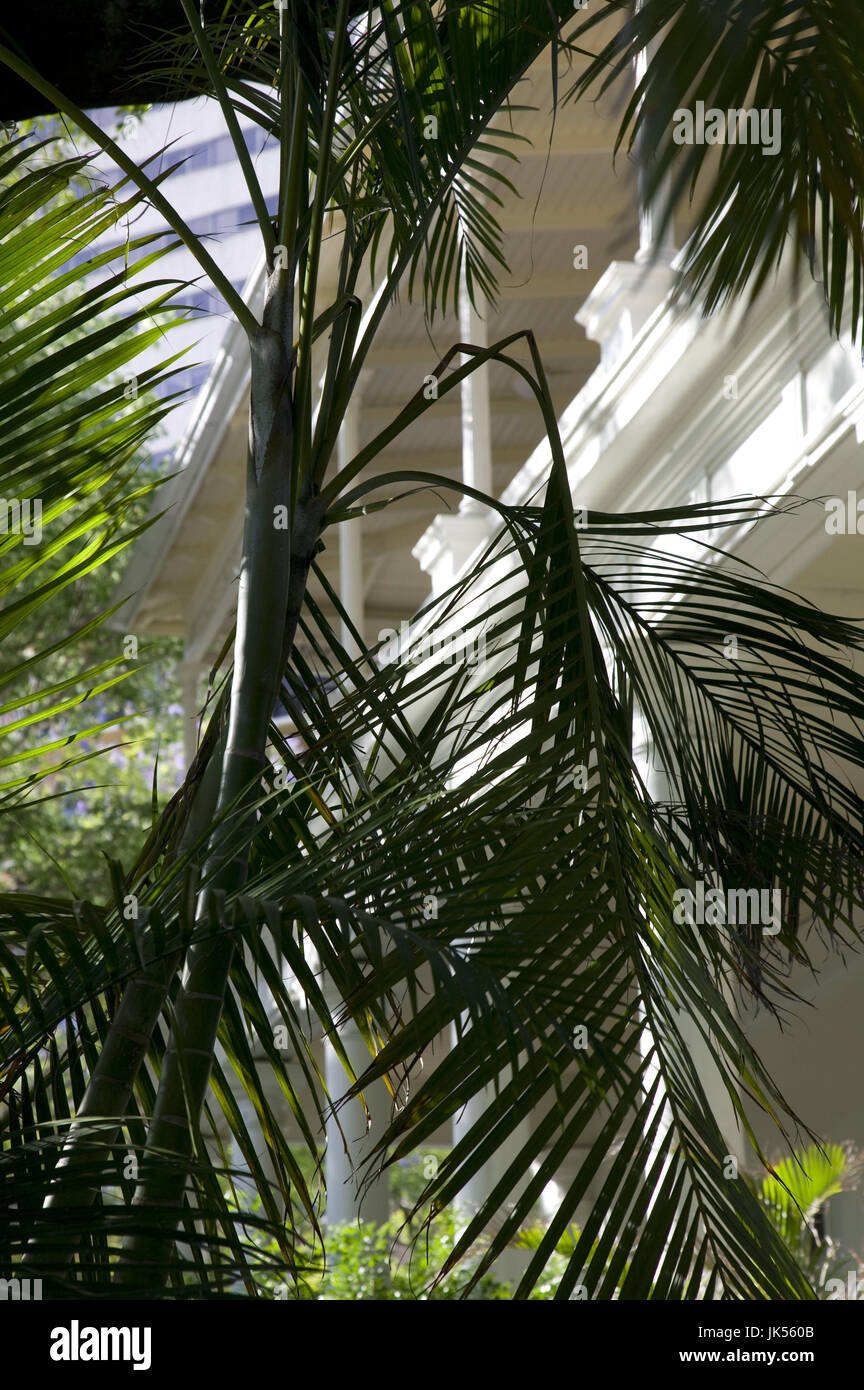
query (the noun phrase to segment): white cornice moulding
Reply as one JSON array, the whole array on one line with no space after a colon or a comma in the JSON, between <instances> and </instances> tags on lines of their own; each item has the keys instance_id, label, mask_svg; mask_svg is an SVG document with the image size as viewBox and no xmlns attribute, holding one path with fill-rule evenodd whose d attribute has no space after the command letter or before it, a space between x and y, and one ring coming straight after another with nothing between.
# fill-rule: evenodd
<instances>
[{"instance_id":1,"label":"white cornice moulding","mask_svg":"<svg viewBox=\"0 0 864 1390\"><path fill-rule=\"evenodd\" d=\"M607 371L630 352L641 331L658 308L665 303L675 279L675 273L669 265L612 261L574 317L585 329L587 336L601 345L601 370Z\"/></svg>"},{"instance_id":2,"label":"white cornice moulding","mask_svg":"<svg viewBox=\"0 0 864 1390\"><path fill-rule=\"evenodd\" d=\"M484 513L438 514L411 551L422 570L430 576L433 599L446 592L476 550L489 541L492 529L491 519Z\"/></svg>"}]
</instances>

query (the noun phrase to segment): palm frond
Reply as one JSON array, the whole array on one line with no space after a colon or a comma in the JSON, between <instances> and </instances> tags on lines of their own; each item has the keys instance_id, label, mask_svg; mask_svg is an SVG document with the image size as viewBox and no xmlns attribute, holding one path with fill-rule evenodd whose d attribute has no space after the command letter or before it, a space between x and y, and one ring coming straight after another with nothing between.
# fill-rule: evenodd
<instances>
[{"instance_id":1,"label":"palm frond","mask_svg":"<svg viewBox=\"0 0 864 1390\"><path fill-rule=\"evenodd\" d=\"M695 195L699 233L686 244L681 263L685 287L710 310L748 290L754 294L771 278L791 241L796 261L804 261L822 284L833 330L838 333L847 312L854 337L861 335L864 238L862 230L864 91L859 59L864 41L864 20L859 9L840 0L733 0L646 0L633 11L616 0L587 16L571 39L581 44L610 9L622 12L616 35L602 44L571 89L572 96L604 90L646 51L651 55L624 116L618 140L632 150L637 139L646 173L646 197L657 199L661 223L667 226L676 208ZM733 113L755 111L759 138L676 144L676 121L682 111L694 114L699 101L705 112Z\"/></svg>"},{"instance_id":2,"label":"palm frond","mask_svg":"<svg viewBox=\"0 0 864 1390\"><path fill-rule=\"evenodd\" d=\"M163 340L169 326L182 318L169 304L178 282L147 277L167 248L153 250L149 236L86 259L91 244L140 202L140 195L115 187L81 184L89 162L80 156L49 164L42 158L46 143L23 137L5 146L0 157L0 274L5 292L0 314L0 465L4 479L0 638L7 639L61 594L132 543L153 521L130 520L155 483L135 473L141 444L173 406L163 395L174 374L178 354L171 354L160 365L131 371L142 352ZM130 668L123 660L84 670L55 689L34 687L45 660L57 654L54 646L7 667L0 679L5 692L2 766L4 771L26 761L41 763L37 774L22 767L4 783L6 808L57 768L45 767L45 757L71 740L39 736L38 729L88 694L97 710L99 694L121 681ZM107 615L89 616L63 643L69 649ZM101 733L117 721L95 719L81 735Z\"/></svg>"}]
</instances>

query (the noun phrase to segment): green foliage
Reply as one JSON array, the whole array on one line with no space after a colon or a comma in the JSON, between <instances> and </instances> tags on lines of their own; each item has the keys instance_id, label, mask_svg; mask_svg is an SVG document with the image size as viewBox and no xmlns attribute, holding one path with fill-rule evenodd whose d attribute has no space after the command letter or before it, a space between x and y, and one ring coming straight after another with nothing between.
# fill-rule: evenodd
<instances>
[{"instance_id":1,"label":"green foliage","mask_svg":"<svg viewBox=\"0 0 864 1390\"><path fill-rule=\"evenodd\" d=\"M422 1154L406 1156L389 1169L389 1188L391 1203L394 1207L406 1213L412 1210L421 1197L426 1184L432 1173L436 1171L449 1152L448 1148L430 1145L424 1149Z\"/></svg>"},{"instance_id":2,"label":"green foliage","mask_svg":"<svg viewBox=\"0 0 864 1390\"><path fill-rule=\"evenodd\" d=\"M105 853L131 867L151 822L154 758L161 747L161 785L173 792L178 781L180 721L172 667L179 643L159 641L130 661L123 653L123 634L105 621L126 561L125 547L145 526L158 479L140 442L147 432L153 439L164 411L151 393L170 373L146 373L137 403L123 396L128 366L159 325L170 326L172 315L155 305L153 318L123 316L128 289L134 292L149 256L135 262L141 242L130 248L131 264L116 271L114 254L95 259L93 280L64 263L137 201L95 179L86 160L74 155L75 135L52 121L26 121L0 168L6 206L16 222L0 254L12 298L2 317L6 332L0 384L15 386L4 407L4 498L12 495L16 478L38 483L37 494L45 511L43 544L30 550L10 536L3 545L1 592L8 596L3 612L2 751L8 790L0 802L0 892L63 893L69 886L79 898L95 900L111 892ZM30 394L39 414L39 432L28 432L27 444L45 448L47 461L70 429L67 396L53 389L51 374L63 370L63 392L74 400L82 471L75 475L74 454L62 460L54 481L17 449L21 403ZM123 446L111 459L106 449L109 436L84 428L88 407L94 423L106 417L106 386L120 401L115 427ZM39 255L49 258L43 272L25 273L21 253ZM58 768L55 750L73 743L76 756ZM121 334L126 340L118 350L111 341Z\"/></svg>"},{"instance_id":3,"label":"green foliage","mask_svg":"<svg viewBox=\"0 0 864 1390\"><path fill-rule=\"evenodd\" d=\"M289 1278L290 1271L279 1272L279 1244L262 1239L256 1243L269 1267L266 1274L258 1273L255 1284L265 1297L292 1300L455 1300L464 1297L476 1270L484 1244L460 1259L459 1263L442 1276L465 1223L454 1206L418 1226L410 1217L426 1185L430 1170L444 1161L449 1149L429 1145L421 1155L405 1158L389 1169L391 1218L384 1228L362 1220L325 1229L323 1251L311 1224L306 1221L294 1234L301 1252L293 1267L298 1278ZM564 1233L528 1299L553 1299L574 1250L578 1232L575 1227ZM471 1299L496 1300L513 1298L514 1285L497 1273L482 1275L470 1290ZM541 1225L526 1227L512 1245L515 1250L536 1250L546 1232ZM305 1148L294 1148L298 1166L311 1189L321 1174ZM261 1215L261 1201L256 1197L249 1203L238 1197L239 1208Z\"/></svg>"},{"instance_id":4,"label":"green foliage","mask_svg":"<svg viewBox=\"0 0 864 1390\"><path fill-rule=\"evenodd\" d=\"M553 461L544 489L524 507L487 499L503 523L472 570L416 617L411 634L484 636L489 654L480 673L464 660L353 659L307 585L311 575L342 612L313 558L327 531L418 487L465 492L454 480L410 469L371 472L382 450L434 404L419 394L338 474L327 476L343 416L385 310L412 274L429 310L449 301L462 263L471 282L492 289L499 244L470 164L515 86L572 12L541 0L372 6L355 30L339 0L333 28L304 5L254 7L241 27L230 16L204 31L192 0L183 0L192 35L178 62L185 89L213 91L235 136L238 113L250 115L281 142L283 171L276 228L237 140L271 268L261 325L157 187L77 109L5 48L0 55L111 151L223 291L251 339L252 436L240 620L196 763L134 860L97 904L15 892L0 901L0 1057L4 1088L0 1189L15 1194L15 1219L0 1231L3 1264L36 1267L62 1296L98 1295L222 1296L227 1282L255 1297L266 1265L302 1282L306 1296L413 1296L431 1271L444 1295L501 1294L494 1269L574 1150L583 1157L530 1249L514 1296L658 1298L812 1299L812 1283L747 1182L726 1179L725 1146L682 1019L696 1027L745 1130L745 1094L788 1130L798 1123L752 1046L731 999L742 987L773 1006L788 999L788 958L809 959L798 921L809 910L838 938L858 939L862 889L847 871L863 854L864 685L855 670L864 649L861 627L811 608L738 565L716 544L716 528L769 520L764 505L740 499L623 516L592 512L576 525L565 457L542 364L531 335L515 333L452 368L455 346L439 366L440 398L486 361L526 382L545 426ZM12 276L7 318L25 308L56 316L5 338L0 397L12 473L66 514L72 567L28 590L50 548L6 569L2 637L129 541L127 467L159 410L126 409L114 389L90 390L124 366L147 336L134 310L101 338L100 305L79 294L86 349L40 357L56 329L78 329L49 279L108 208L85 200L15 244L13 213L42 199L41 176L14 167L4 214ZM350 1096L385 1076L397 1101L369 1162L391 1169L421 1152L475 1098L486 1098L454 1147L406 1198L410 1233L456 1208L461 1190L515 1133L528 1134L487 1200L464 1224L445 1214L419 1264L385 1260L380 1235L337 1234L326 1269L313 1270L319 1211L309 1183L330 1103L319 1068L322 1033L343 1062ZM704 931L670 916L675 889L698 878L734 886L745 867L789 905L777 937ZM214 1141L219 1105L261 1202L251 1214L235 1201ZM636 708L673 788L667 802L650 796L632 747ZM319 304L321 249L335 214L343 219L336 298ZM356 291L373 250L387 265L384 291L366 315ZM340 1036L350 1015L370 1051L358 1077ZM74 677L93 698L116 664L98 658ZM290 1109L308 1155L302 1165L285 1136L282 1106ZM748 639L740 662L718 656L730 626ZM440 119L437 145L422 142L427 92ZM274 500L293 517L290 548L273 531ZM143 1174L119 1183L118 1155L133 1147ZM574 1217L599 1178L601 1195L577 1230ZM271 721L278 690L297 737ZM257 1115L254 1136L235 1097L239 1083ZM274 1017L290 1038L291 1062L274 1041ZM117 722L98 716L81 744ZM122 911L126 892L141 906L133 922Z\"/></svg>"},{"instance_id":5,"label":"green foliage","mask_svg":"<svg viewBox=\"0 0 864 1390\"><path fill-rule=\"evenodd\" d=\"M124 633L104 623L86 630L72 647L63 642L67 634L85 628L113 602L126 557L119 551L89 576L65 586L51 603L29 614L4 642L4 661L23 672L7 686L7 698L31 702L38 715L41 689L63 684L78 690L80 672L105 666L128 672L121 683L5 737L5 755L13 759L17 748L26 756L37 737L47 744L72 739L87 762L53 773L51 754L26 764L31 790L0 815L0 893L21 892L56 895L71 886L77 897L97 901L111 893L105 854L129 868L134 863L151 823L154 772L161 800L174 792L182 777L181 709L175 671L182 643L174 639L157 639L140 648L138 659L122 660ZM128 511L126 524L131 530L145 519L147 503L144 496ZM39 650L48 651L36 676L25 668ZM60 557L42 570L56 575L64 559ZM143 464L137 472L140 485L153 476ZM102 729L89 739L87 731L95 720Z\"/></svg>"},{"instance_id":6,"label":"green foliage","mask_svg":"<svg viewBox=\"0 0 864 1390\"><path fill-rule=\"evenodd\" d=\"M452 1253L460 1227L453 1214L442 1214L433 1221L428 1236L424 1233L412 1244L400 1244L398 1224L381 1229L370 1222L339 1226L326 1234L326 1264L319 1275L307 1274L298 1287L272 1280L268 1287L272 1296L324 1301L367 1300L453 1300L461 1297L478 1261L469 1257L437 1283L435 1277ZM507 1283L487 1275L480 1282L472 1296L486 1300L505 1299L511 1297L512 1289Z\"/></svg>"},{"instance_id":7,"label":"green foliage","mask_svg":"<svg viewBox=\"0 0 864 1390\"><path fill-rule=\"evenodd\" d=\"M857 1190L864 1170L864 1157L850 1145L813 1144L775 1162L770 1173L751 1183L770 1220L808 1275L821 1298L830 1296L831 1290L825 1287L829 1280L844 1276L851 1263L860 1266L860 1260L826 1236L822 1218L826 1205L832 1197L844 1191Z\"/></svg>"}]
</instances>

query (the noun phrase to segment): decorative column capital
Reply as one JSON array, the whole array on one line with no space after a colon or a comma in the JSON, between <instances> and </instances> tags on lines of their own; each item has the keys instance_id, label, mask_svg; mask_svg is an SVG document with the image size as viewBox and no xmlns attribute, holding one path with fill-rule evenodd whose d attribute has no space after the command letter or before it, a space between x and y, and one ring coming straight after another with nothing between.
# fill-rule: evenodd
<instances>
[{"instance_id":1,"label":"decorative column capital","mask_svg":"<svg viewBox=\"0 0 864 1390\"><path fill-rule=\"evenodd\" d=\"M438 597L449 589L470 557L478 547L488 542L491 532L491 517L486 513L470 513L461 512L453 514L438 514L411 551L422 570L430 576L433 598Z\"/></svg>"},{"instance_id":2,"label":"decorative column capital","mask_svg":"<svg viewBox=\"0 0 864 1390\"><path fill-rule=\"evenodd\" d=\"M669 265L612 261L575 315L575 320L585 328L587 336L601 345L601 365L605 368L611 367L629 352L640 332L654 312L664 303L674 283L675 273Z\"/></svg>"}]
</instances>

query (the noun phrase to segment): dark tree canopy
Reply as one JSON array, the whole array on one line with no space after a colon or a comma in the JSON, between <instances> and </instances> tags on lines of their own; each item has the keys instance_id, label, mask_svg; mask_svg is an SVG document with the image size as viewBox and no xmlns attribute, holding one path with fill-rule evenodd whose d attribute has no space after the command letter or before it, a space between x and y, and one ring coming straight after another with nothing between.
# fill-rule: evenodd
<instances>
[{"instance_id":1,"label":"dark tree canopy","mask_svg":"<svg viewBox=\"0 0 864 1390\"><path fill-rule=\"evenodd\" d=\"M20 6L0 24L0 41L10 47L83 109L168 100L168 84L164 72L150 73L141 58L154 34L183 30L185 22L178 0L50 0L49 6ZM7 69L0 87L0 117L5 121L25 119L47 114L44 97Z\"/></svg>"},{"instance_id":2,"label":"dark tree canopy","mask_svg":"<svg viewBox=\"0 0 864 1390\"><path fill-rule=\"evenodd\" d=\"M174 100L183 95L161 61L151 62L154 42L164 46L173 35L189 35L180 0L49 0L49 5L22 9L0 24L0 41L15 51L77 105L85 109ZM48 114L44 98L18 76L6 70L0 90L0 121L20 120ZM199 0L199 8L209 21L245 20L249 15L273 9L272 0ZM293 7L300 29L308 19L309 38L315 39L321 19L325 23L335 15L335 5L321 0L299 0ZM351 0L347 9L351 17L366 11L366 0Z\"/></svg>"}]
</instances>

